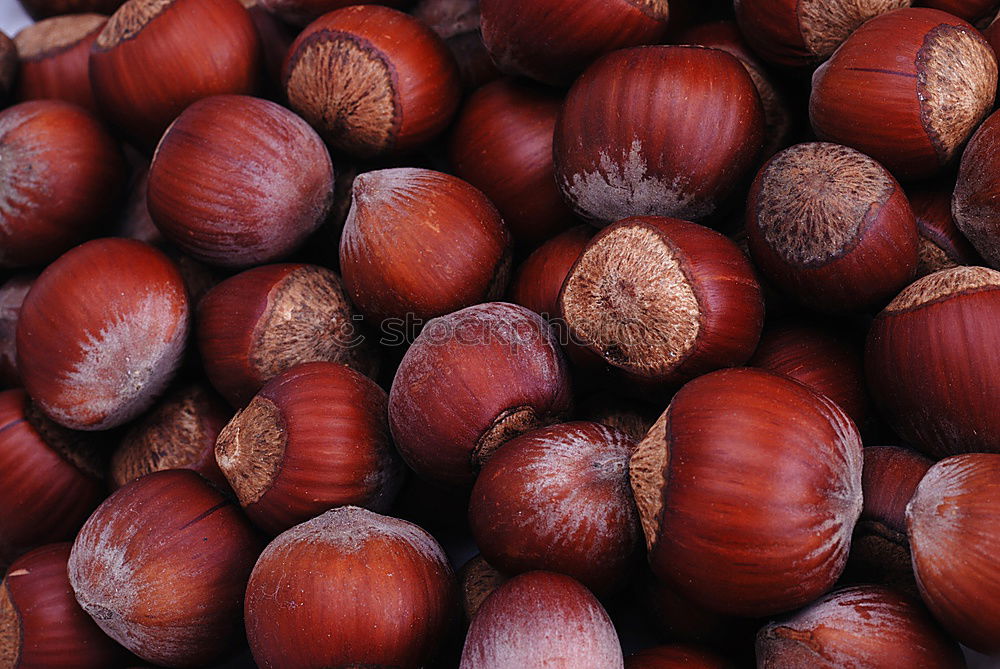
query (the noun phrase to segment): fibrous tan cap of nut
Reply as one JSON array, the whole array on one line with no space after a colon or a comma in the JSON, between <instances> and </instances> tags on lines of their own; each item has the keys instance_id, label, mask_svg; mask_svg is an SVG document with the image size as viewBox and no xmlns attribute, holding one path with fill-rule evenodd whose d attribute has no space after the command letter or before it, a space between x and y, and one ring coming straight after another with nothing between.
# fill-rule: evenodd
<instances>
[{"instance_id":1,"label":"fibrous tan cap of nut","mask_svg":"<svg viewBox=\"0 0 1000 669\"><path fill-rule=\"evenodd\" d=\"M910 311L929 304L943 300L955 295L988 290L1000 289L1000 272L988 268L973 266L959 266L933 273L917 280L899 294L886 308L884 313L891 314Z\"/></svg>"},{"instance_id":2,"label":"fibrous tan cap of nut","mask_svg":"<svg viewBox=\"0 0 1000 669\"><path fill-rule=\"evenodd\" d=\"M652 550L658 540L663 506L662 493L666 484L665 475L670 460L670 449L667 440L667 429L670 419L671 408L669 407L652 426L647 434L639 443L631 458L629 465L629 475L632 489L646 541L647 549Z\"/></svg>"}]
</instances>

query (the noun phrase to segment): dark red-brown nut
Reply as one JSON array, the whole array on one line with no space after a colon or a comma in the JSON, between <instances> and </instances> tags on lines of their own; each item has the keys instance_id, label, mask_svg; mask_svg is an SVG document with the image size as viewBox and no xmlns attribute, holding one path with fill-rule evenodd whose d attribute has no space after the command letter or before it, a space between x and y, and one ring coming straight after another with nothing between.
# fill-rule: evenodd
<instances>
[{"instance_id":1,"label":"dark red-brown nut","mask_svg":"<svg viewBox=\"0 0 1000 669\"><path fill-rule=\"evenodd\" d=\"M853 33L829 60L813 74L809 113L814 132L822 140L848 145L874 158L901 180L932 177L957 158L962 146L992 107L997 85L997 61L991 48L979 32L968 23L936 9L900 9L875 17Z\"/></svg>"},{"instance_id":2,"label":"dark red-brown nut","mask_svg":"<svg viewBox=\"0 0 1000 669\"><path fill-rule=\"evenodd\" d=\"M555 669L623 669L622 651L615 628L603 607L587 589L568 576L544 571L536 571L517 576L497 588L483 603L474 617L466 638L459 669L508 669L512 667L551 667Z\"/></svg>"},{"instance_id":3,"label":"dark red-brown nut","mask_svg":"<svg viewBox=\"0 0 1000 669\"><path fill-rule=\"evenodd\" d=\"M119 426L144 412L166 388L181 361L188 333L189 305L183 279L174 264L161 252L139 241L107 238L88 242L66 253L45 269L35 282L23 304L17 326L17 365L27 391L43 412L57 422L73 429L100 430Z\"/></svg>"},{"instance_id":4,"label":"dark red-brown nut","mask_svg":"<svg viewBox=\"0 0 1000 669\"><path fill-rule=\"evenodd\" d=\"M985 262L969 241L958 228L953 217L951 208L952 190L950 186L926 186L910 191L908 195L920 237L919 258L917 273L918 278L937 271L957 266L972 265L984 265Z\"/></svg>"},{"instance_id":5,"label":"dark red-brown nut","mask_svg":"<svg viewBox=\"0 0 1000 669\"><path fill-rule=\"evenodd\" d=\"M263 0L240 0L250 15L261 43L261 51L262 71L265 77L260 88L262 97L273 99L283 99L281 83L281 71L289 48L297 35L297 30L280 19L264 7Z\"/></svg>"},{"instance_id":6,"label":"dark red-brown nut","mask_svg":"<svg viewBox=\"0 0 1000 669\"><path fill-rule=\"evenodd\" d=\"M457 574L463 609L467 619L471 621L485 600L494 590L507 581L509 577L503 574L490 565L482 556L477 554L464 565Z\"/></svg>"},{"instance_id":7,"label":"dark red-brown nut","mask_svg":"<svg viewBox=\"0 0 1000 669\"><path fill-rule=\"evenodd\" d=\"M649 648L625 657L625 669L728 669L732 667L731 663L712 653L693 646L679 645L668 645Z\"/></svg>"},{"instance_id":8,"label":"dark red-brown nut","mask_svg":"<svg viewBox=\"0 0 1000 669\"><path fill-rule=\"evenodd\" d=\"M153 148L173 120L193 102L213 94L251 94L257 84L260 44L255 27L247 11L238 0L129 0L113 14L93 45L90 56L90 76L95 98L105 117L112 125L142 148Z\"/></svg>"},{"instance_id":9,"label":"dark red-brown nut","mask_svg":"<svg viewBox=\"0 0 1000 669\"><path fill-rule=\"evenodd\" d=\"M786 67L807 67L827 59L848 36L869 19L899 8L909 7L911 0L734 0L736 18L744 37L757 54L770 63Z\"/></svg>"},{"instance_id":10,"label":"dark red-brown nut","mask_svg":"<svg viewBox=\"0 0 1000 669\"><path fill-rule=\"evenodd\" d=\"M38 548L21 557L11 565L0 587L0 664L11 669L28 669L34 667L52 669L105 669L122 666L126 657L125 651L107 636L80 607L75 598L67 574L67 564L72 544L60 543Z\"/></svg>"},{"instance_id":11,"label":"dark red-brown nut","mask_svg":"<svg viewBox=\"0 0 1000 669\"><path fill-rule=\"evenodd\" d=\"M223 489L228 487L225 477L219 469L215 459L215 444L219 433L233 414L219 396L201 385L191 384L170 393L152 410L131 426L112 457L109 472L111 485L117 488L155 471L171 469L191 469Z\"/></svg>"},{"instance_id":12,"label":"dark red-brown nut","mask_svg":"<svg viewBox=\"0 0 1000 669\"><path fill-rule=\"evenodd\" d=\"M332 11L353 5L372 4L382 5L399 8L408 4L406 0L260 0L265 9L287 23L299 27L304 26L325 14Z\"/></svg>"},{"instance_id":13,"label":"dark red-brown nut","mask_svg":"<svg viewBox=\"0 0 1000 669\"><path fill-rule=\"evenodd\" d=\"M683 32L676 41L681 44L692 44L720 49L729 53L739 59L747 70L756 87L761 100L764 114L764 145L761 153L761 157L768 157L787 145L793 126L792 114L784 95L776 88L771 76L756 58L734 22L728 20L700 24ZM903 3L909 0L898 0Z\"/></svg>"},{"instance_id":14,"label":"dark red-brown nut","mask_svg":"<svg viewBox=\"0 0 1000 669\"><path fill-rule=\"evenodd\" d=\"M658 217L637 217L622 220L602 230L592 239L570 271L559 295L559 311L573 343L584 348L585 355L606 367L628 392L668 391L697 376L719 368L743 364L750 358L757 344L763 323L763 304L760 287L749 261L734 243L716 231L684 221Z\"/></svg>"},{"instance_id":15,"label":"dark red-brown nut","mask_svg":"<svg viewBox=\"0 0 1000 669\"><path fill-rule=\"evenodd\" d=\"M40 100L19 104L0 112L0 267L16 267L45 264L65 251L95 235L114 210L125 179L124 164L116 144L93 116L78 107L62 101Z\"/></svg>"},{"instance_id":16,"label":"dark red-brown nut","mask_svg":"<svg viewBox=\"0 0 1000 669\"><path fill-rule=\"evenodd\" d=\"M862 483L863 509L853 535L848 570L857 581L880 583L917 596L911 561L911 554L906 534L906 509L920 481L934 462L909 449L889 446L865 447Z\"/></svg>"},{"instance_id":17,"label":"dark red-brown nut","mask_svg":"<svg viewBox=\"0 0 1000 669\"><path fill-rule=\"evenodd\" d=\"M469 506L469 521L472 534L485 560L504 573L515 574L537 569L567 574L601 595L616 591L628 580L635 566L642 535L628 479L628 462L637 443L625 433L593 422L570 422L529 432L503 444L487 461L476 480Z\"/></svg>"},{"instance_id":18,"label":"dark red-brown nut","mask_svg":"<svg viewBox=\"0 0 1000 669\"><path fill-rule=\"evenodd\" d=\"M527 76L542 82L555 85L568 84L588 65L602 55L622 48L657 43L664 38L667 30L668 4L666 0L481 0L480 5L483 41L499 68L510 74Z\"/></svg>"},{"instance_id":19,"label":"dark red-brown nut","mask_svg":"<svg viewBox=\"0 0 1000 669\"><path fill-rule=\"evenodd\" d=\"M1000 549L1000 540L996 520L1000 511L1000 455L975 453L949 457L935 464L923 478L906 510L907 531L912 553L914 570L921 597L934 615L956 640L987 655L1000 652L1000 616L997 611L997 599L1000 595L1000 569L996 557Z\"/></svg>"},{"instance_id":20,"label":"dark red-brown nut","mask_svg":"<svg viewBox=\"0 0 1000 669\"><path fill-rule=\"evenodd\" d=\"M865 385L863 359L860 348L855 347L826 328L802 323L784 322L764 329L758 349L747 365L787 376L828 397L838 404L859 428L864 426L868 413L868 400Z\"/></svg>"},{"instance_id":21,"label":"dark red-brown nut","mask_svg":"<svg viewBox=\"0 0 1000 669\"><path fill-rule=\"evenodd\" d=\"M1000 215L1000 207L997 203L997 196L1000 191L1000 179L997 171L1000 167L997 156L1000 143L1000 114L994 113L982 125L972 137L962 156L958 177L952 198L952 211L955 223L991 267L1000 268L1000 226L997 222Z\"/></svg>"},{"instance_id":22,"label":"dark red-brown nut","mask_svg":"<svg viewBox=\"0 0 1000 669\"><path fill-rule=\"evenodd\" d=\"M36 277L31 274L17 274L0 284L0 389L22 386L16 362L16 328L22 304Z\"/></svg>"},{"instance_id":23,"label":"dark red-brown nut","mask_svg":"<svg viewBox=\"0 0 1000 669\"><path fill-rule=\"evenodd\" d=\"M0 493L5 513L0 516L0 570L24 551L43 544L71 539L92 511L104 497L104 485L101 474L101 464L93 443L82 435L60 428L40 414L22 390L0 391Z\"/></svg>"},{"instance_id":24,"label":"dark red-brown nut","mask_svg":"<svg viewBox=\"0 0 1000 669\"><path fill-rule=\"evenodd\" d=\"M933 667L937 669L963 669L966 665L958 644L947 637L919 603L888 588L876 585L865 585L838 590L823 597L806 608L785 620L770 623L760 630L756 641L757 665L760 669L786 669L790 667L808 667L812 669L840 669L853 666L874 669L893 669L899 667Z\"/></svg>"},{"instance_id":25,"label":"dark red-brown nut","mask_svg":"<svg viewBox=\"0 0 1000 669\"><path fill-rule=\"evenodd\" d=\"M93 97L89 75L89 55L91 46L107 21L107 17L99 14L78 14L50 18L24 28L15 37L20 63L15 95L18 100L49 99L61 99L80 106L95 114L99 111Z\"/></svg>"},{"instance_id":26,"label":"dark red-brown nut","mask_svg":"<svg viewBox=\"0 0 1000 669\"><path fill-rule=\"evenodd\" d=\"M170 241L197 260L227 267L244 267L278 260L290 254L323 222L332 204L334 174L330 157L320 137L306 122L280 105L258 98L228 95L208 97L188 107L169 128L158 145L149 172L147 203L152 220Z\"/></svg>"},{"instance_id":27,"label":"dark red-brown nut","mask_svg":"<svg viewBox=\"0 0 1000 669\"><path fill-rule=\"evenodd\" d=\"M352 202L340 242L340 264L345 287L355 305L374 324L390 319L422 321L496 298L503 294L509 277L511 259L510 234L496 209L482 192L454 176L422 168L395 168L359 174L353 183Z\"/></svg>"},{"instance_id":28,"label":"dark red-brown nut","mask_svg":"<svg viewBox=\"0 0 1000 669\"><path fill-rule=\"evenodd\" d=\"M934 458L965 452L1000 452L1000 414L997 410L996 382L1000 375L1000 272L980 267L956 267L923 277L906 289L877 316L871 327L866 347L865 364L869 390L887 422L904 440Z\"/></svg>"},{"instance_id":29,"label":"dark red-brown nut","mask_svg":"<svg viewBox=\"0 0 1000 669\"><path fill-rule=\"evenodd\" d=\"M645 532L652 571L685 598L720 612L746 616L768 615L800 607L827 591L842 574L848 555L851 533L862 508L862 446L859 434L847 415L829 399L788 378L754 368L713 372L685 384L639 446L631 462L632 485Z\"/></svg>"},{"instance_id":30,"label":"dark red-brown nut","mask_svg":"<svg viewBox=\"0 0 1000 669\"><path fill-rule=\"evenodd\" d=\"M305 362L326 361L344 363L365 374L372 375L378 367L376 353L356 329L357 318L347 298L339 277L333 271L319 266L302 264L276 264L247 270L222 282L207 293L197 307L197 336L205 371L212 384L233 406L242 407L270 379L298 364Z\"/></svg>"},{"instance_id":31,"label":"dark red-brown nut","mask_svg":"<svg viewBox=\"0 0 1000 669\"><path fill-rule=\"evenodd\" d=\"M247 581L263 542L235 504L195 472L180 469L152 473L121 488L103 503L85 523L73 545L68 564L69 578L79 604L107 634L147 662L174 667L205 666L222 657L239 643L243 635L241 611Z\"/></svg>"},{"instance_id":32,"label":"dark red-brown nut","mask_svg":"<svg viewBox=\"0 0 1000 669\"><path fill-rule=\"evenodd\" d=\"M769 283L811 309L830 312L875 310L883 305L914 279L918 259L919 238L910 205L900 185L884 167L864 154L842 145L818 142L795 145L777 154L759 170L747 202L746 231L749 249L755 264Z\"/></svg>"},{"instance_id":33,"label":"dark red-brown nut","mask_svg":"<svg viewBox=\"0 0 1000 669\"><path fill-rule=\"evenodd\" d=\"M458 71L452 56L442 39L419 20L395 10L373 5L359 5L325 14L307 27L291 46L283 70L283 84L291 107L305 118L334 149L362 157L402 153L425 145L447 126L458 105L461 92Z\"/></svg>"},{"instance_id":34,"label":"dark red-brown nut","mask_svg":"<svg viewBox=\"0 0 1000 669\"><path fill-rule=\"evenodd\" d=\"M996 0L917 0L913 3L918 6L928 7L947 12L975 24L984 19L991 18L995 15L1000 5Z\"/></svg>"},{"instance_id":35,"label":"dark red-brown nut","mask_svg":"<svg viewBox=\"0 0 1000 669\"><path fill-rule=\"evenodd\" d=\"M387 423L387 394L375 382L344 365L326 362L300 364L270 380L243 409L220 431L215 450L216 460L251 520L272 536L336 506L359 506L380 512L387 511L402 483L403 469L392 444Z\"/></svg>"},{"instance_id":36,"label":"dark red-brown nut","mask_svg":"<svg viewBox=\"0 0 1000 669\"><path fill-rule=\"evenodd\" d=\"M16 46L13 40L9 37L4 32L0 31L0 104L6 104L8 97L12 91L15 83L19 63L19 59Z\"/></svg>"},{"instance_id":37,"label":"dark red-brown nut","mask_svg":"<svg viewBox=\"0 0 1000 669\"><path fill-rule=\"evenodd\" d=\"M521 263L514 275L509 292L511 301L534 311L549 319L558 317L558 297L566 277L596 231L590 225L578 225L554 237L543 244Z\"/></svg>"},{"instance_id":38,"label":"dark red-brown nut","mask_svg":"<svg viewBox=\"0 0 1000 669\"><path fill-rule=\"evenodd\" d=\"M393 381L389 398L389 422L395 442L405 460L421 477L456 487L470 487L479 468L500 445L522 433L559 421L571 408L570 378L557 339L547 322L538 315L522 307L504 303L489 303L470 307L430 321L405 354Z\"/></svg>"},{"instance_id":39,"label":"dark red-brown nut","mask_svg":"<svg viewBox=\"0 0 1000 669\"><path fill-rule=\"evenodd\" d=\"M456 61L463 86L467 91L473 91L501 76L483 42L481 34L479 0L419 0L411 13L429 26L446 42Z\"/></svg>"},{"instance_id":40,"label":"dark red-brown nut","mask_svg":"<svg viewBox=\"0 0 1000 669\"><path fill-rule=\"evenodd\" d=\"M455 577L442 548L432 536L414 524L355 507L341 507L288 530L272 541L257 561L247 590L245 607L247 634L255 661L264 669L284 667L426 667L439 651L458 616Z\"/></svg>"},{"instance_id":41,"label":"dark red-brown nut","mask_svg":"<svg viewBox=\"0 0 1000 669\"><path fill-rule=\"evenodd\" d=\"M570 90L556 125L554 147L556 178L565 199L578 214L601 226L629 216L654 215L696 220L711 217L752 167L762 147L764 118L762 105L752 78L737 58L721 50L692 46L656 46L622 50L606 56L587 69Z\"/></svg>"},{"instance_id":42,"label":"dark red-brown nut","mask_svg":"<svg viewBox=\"0 0 1000 669\"><path fill-rule=\"evenodd\" d=\"M531 249L572 225L575 220L563 201L555 182L552 149L554 128L562 103L561 95L533 84L506 78L487 85L470 96L458 117L449 140L449 155L457 175L483 191L497 207L510 229L516 243L522 248Z\"/></svg>"},{"instance_id":43,"label":"dark red-brown nut","mask_svg":"<svg viewBox=\"0 0 1000 669\"><path fill-rule=\"evenodd\" d=\"M92 13L111 14L126 0L18 0L30 16L37 21L53 16L69 14Z\"/></svg>"}]
</instances>

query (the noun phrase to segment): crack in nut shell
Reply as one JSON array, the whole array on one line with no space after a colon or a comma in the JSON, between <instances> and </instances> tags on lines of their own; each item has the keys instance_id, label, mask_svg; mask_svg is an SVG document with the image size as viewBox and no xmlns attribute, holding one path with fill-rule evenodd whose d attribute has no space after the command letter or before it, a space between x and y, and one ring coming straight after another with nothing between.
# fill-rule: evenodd
<instances>
[{"instance_id":1,"label":"crack in nut shell","mask_svg":"<svg viewBox=\"0 0 1000 669\"><path fill-rule=\"evenodd\" d=\"M393 149L402 121L402 115L394 66L371 42L355 35L340 31L320 30L307 37L290 57L286 71L286 90L290 104L336 148L363 155L377 154Z\"/></svg>"},{"instance_id":2,"label":"crack in nut shell","mask_svg":"<svg viewBox=\"0 0 1000 669\"><path fill-rule=\"evenodd\" d=\"M108 50L123 42L133 38L141 32L147 25L164 12L173 4L176 0L129 0L113 14L96 40L96 48L103 50Z\"/></svg>"}]
</instances>

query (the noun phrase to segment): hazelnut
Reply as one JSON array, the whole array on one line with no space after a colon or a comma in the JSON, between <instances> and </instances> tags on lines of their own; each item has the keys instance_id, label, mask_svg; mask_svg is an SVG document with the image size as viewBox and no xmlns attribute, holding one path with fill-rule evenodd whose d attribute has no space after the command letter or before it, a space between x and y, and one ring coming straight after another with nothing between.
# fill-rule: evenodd
<instances>
[{"instance_id":1,"label":"hazelnut","mask_svg":"<svg viewBox=\"0 0 1000 669\"><path fill-rule=\"evenodd\" d=\"M352 200L340 243L340 263L346 290L359 310L374 323L391 319L404 320L415 318L421 321L499 297L506 287L511 263L510 235L497 210L483 193L461 179L443 173L421 168L396 168L363 173L354 178Z\"/></svg>"},{"instance_id":2,"label":"hazelnut","mask_svg":"<svg viewBox=\"0 0 1000 669\"><path fill-rule=\"evenodd\" d=\"M185 285L176 267L164 254L141 242L110 238L91 241L66 253L46 268L34 283L22 306L16 332L17 364L26 389L42 411L58 423L74 429L101 430L124 424L146 410L169 384L182 358L188 333L189 308Z\"/></svg>"},{"instance_id":3,"label":"hazelnut","mask_svg":"<svg viewBox=\"0 0 1000 669\"><path fill-rule=\"evenodd\" d=\"M248 637L255 661L264 669L292 666L326 667L371 666L417 667L426 665L437 655L457 616L457 598L455 577L442 548L432 536L413 524L354 507L341 507L283 532L268 545L255 565L247 589L245 609Z\"/></svg>"},{"instance_id":4,"label":"hazelnut","mask_svg":"<svg viewBox=\"0 0 1000 669\"><path fill-rule=\"evenodd\" d=\"M966 452L1000 452L1000 415L996 410L996 380L1000 374L1000 328L1000 272L982 267L955 267L923 277L901 292L875 319L869 332L865 355L865 366L869 390L887 422L906 442L935 458Z\"/></svg>"},{"instance_id":5,"label":"hazelnut","mask_svg":"<svg viewBox=\"0 0 1000 669\"><path fill-rule=\"evenodd\" d=\"M511 667L560 667L578 669L623 669L622 652L614 626L603 607L587 589L568 576L542 571L534 571L517 576L496 588L484 601L475 615L466 638L459 669L505 669Z\"/></svg>"},{"instance_id":6,"label":"hazelnut","mask_svg":"<svg viewBox=\"0 0 1000 669\"><path fill-rule=\"evenodd\" d=\"M23 28L15 37L20 66L15 97L21 101L39 99L61 99L84 108L95 114L99 113L91 88L89 73L89 56L91 47L107 21L107 17L100 14L75 14L47 19Z\"/></svg>"},{"instance_id":7,"label":"hazelnut","mask_svg":"<svg viewBox=\"0 0 1000 669\"><path fill-rule=\"evenodd\" d=\"M228 489L228 483L216 464L215 445L218 434L231 417L232 412L218 396L201 385L194 384L181 387L165 396L152 410L133 423L123 437L111 460L109 472L111 484L116 488L155 471L171 469L191 469L221 488Z\"/></svg>"},{"instance_id":8,"label":"hazelnut","mask_svg":"<svg viewBox=\"0 0 1000 669\"><path fill-rule=\"evenodd\" d=\"M848 568L855 580L885 584L907 594L917 595L911 562L911 554L906 534L906 508L922 478L934 462L911 450L892 446L865 447L862 481L863 506L860 518L854 530Z\"/></svg>"},{"instance_id":9,"label":"hazelnut","mask_svg":"<svg viewBox=\"0 0 1000 669\"><path fill-rule=\"evenodd\" d=\"M567 230L544 243L522 262L514 274L509 292L511 301L532 310L548 319L558 319L558 296L567 276L595 232L594 227L587 225L580 225Z\"/></svg>"},{"instance_id":10,"label":"hazelnut","mask_svg":"<svg viewBox=\"0 0 1000 669\"><path fill-rule=\"evenodd\" d=\"M628 463L636 444L626 433L592 422L571 422L532 431L510 440L491 455L475 481L469 506L469 521L472 534L485 560L509 575L534 570L545 570L568 574L598 594L607 594L622 588L638 558L641 532L628 480Z\"/></svg>"},{"instance_id":11,"label":"hazelnut","mask_svg":"<svg viewBox=\"0 0 1000 669\"><path fill-rule=\"evenodd\" d=\"M950 185L930 185L909 191L908 195L920 237L919 258L917 272L917 278L945 269L957 266L976 265L985 265L984 260L957 226L952 214L952 189Z\"/></svg>"},{"instance_id":12,"label":"hazelnut","mask_svg":"<svg viewBox=\"0 0 1000 669\"><path fill-rule=\"evenodd\" d=\"M67 567L71 546L68 542L42 546L22 556L11 565L0 587L0 664L13 669L36 667L76 669L105 669L121 666L128 655L123 648L110 639L78 605L69 581Z\"/></svg>"},{"instance_id":13,"label":"hazelnut","mask_svg":"<svg viewBox=\"0 0 1000 669\"><path fill-rule=\"evenodd\" d=\"M290 106L307 120L334 149L361 157L403 153L426 144L447 126L459 103L460 89L458 70L451 54L441 38L419 20L396 10L372 5L358 5L324 14L305 29L291 46L283 70L284 87Z\"/></svg>"},{"instance_id":14,"label":"hazelnut","mask_svg":"<svg viewBox=\"0 0 1000 669\"><path fill-rule=\"evenodd\" d=\"M809 667L817 669L839 669L850 666L862 666L874 669L889 669L897 667L934 667L938 669L963 669L966 665L958 645L944 634L918 603L887 588L873 585L866 585L836 591L823 597L786 620L770 623L761 630L757 638L757 666L761 669L781 669L789 667Z\"/></svg>"},{"instance_id":15,"label":"hazelnut","mask_svg":"<svg viewBox=\"0 0 1000 669\"><path fill-rule=\"evenodd\" d=\"M692 223L662 217L637 217L621 220L599 232L588 244L567 275L559 297L559 311L573 341L582 365L607 369L622 388L629 393L666 392L707 371L746 363L756 347L763 323L763 298L751 265L735 244L721 234Z\"/></svg>"},{"instance_id":16,"label":"hazelnut","mask_svg":"<svg viewBox=\"0 0 1000 669\"><path fill-rule=\"evenodd\" d=\"M796 145L777 154L760 169L747 200L746 231L749 250L756 266L770 283L807 307L827 312L862 311L881 307L913 279L918 261L918 235L913 215L902 188L885 168L869 157L846 146L827 143L809 143Z\"/></svg>"},{"instance_id":17,"label":"hazelnut","mask_svg":"<svg viewBox=\"0 0 1000 669\"><path fill-rule=\"evenodd\" d=\"M734 0L736 18L745 38L759 56L772 64L787 67L804 67L816 64L828 58L854 31L868 20L895 9L909 7L912 0Z\"/></svg>"},{"instance_id":18,"label":"hazelnut","mask_svg":"<svg viewBox=\"0 0 1000 669\"><path fill-rule=\"evenodd\" d=\"M19 104L0 111L0 267L23 267L48 263L74 246L94 236L112 213L125 180L124 165L116 144L93 116L77 106L58 100L38 100Z\"/></svg>"},{"instance_id":19,"label":"hazelnut","mask_svg":"<svg viewBox=\"0 0 1000 669\"><path fill-rule=\"evenodd\" d=\"M949 14L934 9L906 8L879 15L858 28L814 74L808 113L818 139L848 145L877 160L900 179L918 179L936 175L958 157L961 147L993 106L997 83L997 61L991 48L975 27Z\"/></svg>"},{"instance_id":20,"label":"hazelnut","mask_svg":"<svg viewBox=\"0 0 1000 669\"><path fill-rule=\"evenodd\" d=\"M161 139L149 170L147 202L150 216L165 237L194 259L226 267L243 267L279 260L293 252L323 221L331 208L334 176L330 157L321 139L306 122L280 105L257 98L229 95L208 97L191 105L176 119Z\"/></svg>"},{"instance_id":21,"label":"hazelnut","mask_svg":"<svg viewBox=\"0 0 1000 669\"><path fill-rule=\"evenodd\" d=\"M861 350L829 328L795 321L785 321L765 328L757 349L747 365L784 375L831 399L842 408L859 428L866 424L869 410Z\"/></svg>"},{"instance_id":22,"label":"hazelnut","mask_svg":"<svg viewBox=\"0 0 1000 669\"><path fill-rule=\"evenodd\" d=\"M357 319L338 276L331 270L318 266L302 264L277 264L253 268L229 278L210 290L197 307L197 337L205 371L212 384L233 406L242 407L270 379L300 363L318 361L342 362L365 374L373 375L379 366L376 353L356 328Z\"/></svg>"},{"instance_id":23,"label":"hazelnut","mask_svg":"<svg viewBox=\"0 0 1000 669\"><path fill-rule=\"evenodd\" d=\"M7 510L0 518L0 571L16 557L28 550L47 543L70 540L105 495L101 460L92 437L58 427L42 415L21 389L0 391L0 504Z\"/></svg>"},{"instance_id":24,"label":"hazelnut","mask_svg":"<svg viewBox=\"0 0 1000 669\"><path fill-rule=\"evenodd\" d=\"M94 96L106 119L116 128L143 149L152 149L173 120L187 107L201 98L221 94L249 94L257 84L260 43L253 23L246 9L236 0L128 0L111 17L96 39L90 54L90 75Z\"/></svg>"},{"instance_id":25,"label":"hazelnut","mask_svg":"<svg viewBox=\"0 0 1000 669\"><path fill-rule=\"evenodd\" d=\"M554 149L556 178L564 197L577 214L601 226L629 216L667 216L699 221L713 215L749 171L763 146L763 110L754 82L739 59L721 50L692 46L654 46L622 50L609 54L589 67L570 89L555 129Z\"/></svg>"},{"instance_id":26,"label":"hazelnut","mask_svg":"<svg viewBox=\"0 0 1000 669\"><path fill-rule=\"evenodd\" d=\"M16 274L0 285L0 389L16 387L21 385L16 359L16 328L22 304L36 277L31 274Z\"/></svg>"},{"instance_id":27,"label":"hazelnut","mask_svg":"<svg viewBox=\"0 0 1000 669\"><path fill-rule=\"evenodd\" d=\"M386 420L387 402L386 392L372 381L346 366L328 362L315 362L298 365L270 380L220 432L215 449L216 460L251 520L269 534L276 534L336 506L362 506L379 512L388 509L401 484L403 469L392 445Z\"/></svg>"},{"instance_id":28,"label":"hazelnut","mask_svg":"<svg viewBox=\"0 0 1000 669\"><path fill-rule=\"evenodd\" d=\"M229 653L243 637L241 614L244 592L254 561L261 550L261 541L235 504L193 471L180 469L156 472L125 485L105 501L85 523L73 545L68 564L69 578L78 602L104 632L147 662L169 666L205 666Z\"/></svg>"},{"instance_id":29,"label":"hazelnut","mask_svg":"<svg viewBox=\"0 0 1000 669\"><path fill-rule=\"evenodd\" d=\"M572 408L568 370L552 328L538 315L522 307L504 303L489 303L467 308L430 321L406 353L396 373L389 395L389 423L396 443L405 461L422 477L454 488L471 486L480 466L505 442L525 432L559 421Z\"/></svg>"},{"instance_id":30,"label":"hazelnut","mask_svg":"<svg viewBox=\"0 0 1000 669\"><path fill-rule=\"evenodd\" d=\"M934 615L958 641L980 652L989 654L1000 652L1000 617L994 609L1000 585L1000 571L995 557L1000 548L997 536L996 516L1000 511L1000 455L975 453L952 456L937 463L924 476L906 510L907 530L913 558L913 566L921 597Z\"/></svg>"},{"instance_id":31,"label":"hazelnut","mask_svg":"<svg viewBox=\"0 0 1000 669\"><path fill-rule=\"evenodd\" d=\"M684 385L631 457L631 478L654 574L684 597L702 606L730 615L759 616L790 610L809 603L828 590L840 576L846 563L852 530L862 508L862 443L856 429L846 414L829 399L786 377L755 369L736 369L713 372Z\"/></svg>"},{"instance_id":32,"label":"hazelnut","mask_svg":"<svg viewBox=\"0 0 1000 669\"><path fill-rule=\"evenodd\" d=\"M562 103L562 97L548 89L506 78L483 86L469 97L458 116L449 140L449 155L457 175L483 191L497 207L519 247L530 250L572 225L575 221L555 184L552 149L554 128Z\"/></svg>"},{"instance_id":33,"label":"hazelnut","mask_svg":"<svg viewBox=\"0 0 1000 669\"><path fill-rule=\"evenodd\" d=\"M996 218L999 211L995 199L1000 182L995 176L996 154L997 143L1000 139L1000 115L992 114L980 127L972 137L962 156L958 177L953 193L951 206L955 224L990 266L1000 269L1000 243L996 240L1000 230L997 225Z\"/></svg>"}]
</instances>

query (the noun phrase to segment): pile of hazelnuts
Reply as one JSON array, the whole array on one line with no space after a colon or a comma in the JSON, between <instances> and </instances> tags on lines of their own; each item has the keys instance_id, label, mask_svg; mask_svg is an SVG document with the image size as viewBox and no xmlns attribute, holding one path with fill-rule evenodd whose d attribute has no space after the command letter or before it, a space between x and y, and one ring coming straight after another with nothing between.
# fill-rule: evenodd
<instances>
[{"instance_id":1,"label":"pile of hazelnuts","mask_svg":"<svg viewBox=\"0 0 1000 669\"><path fill-rule=\"evenodd\" d=\"M892 669L1000 666L1000 119L995 113L1000 33L993 0L207 0L19 0L37 22L0 43L0 562L0 669L162 667L561 669L671 668Z\"/></svg>"}]
</instances>

